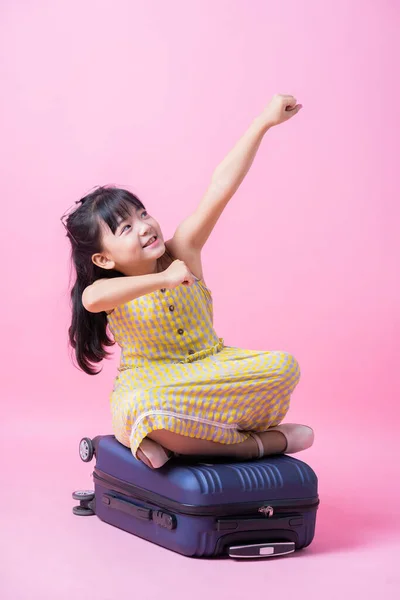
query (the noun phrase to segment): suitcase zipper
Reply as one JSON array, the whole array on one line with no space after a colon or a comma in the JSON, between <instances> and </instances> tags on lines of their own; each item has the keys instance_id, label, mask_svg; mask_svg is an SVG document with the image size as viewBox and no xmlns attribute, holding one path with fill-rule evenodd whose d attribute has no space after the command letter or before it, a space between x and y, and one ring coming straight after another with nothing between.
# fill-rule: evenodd
<instances>
[{"instance_id":1,"label":"suitcase zipper","mask_svg":"<svg viewBox=\"0 0 400 600\"><path fill-rule=\"evenodd\" d=\"M200 506L183 504L176 501L170 500L156 493L148 491L133 484L121 481L95 468L92 474L94 482L104 484L112 491L120 493L129 496L132 500L136 500L155 505L157 508L169 510L181 514L199 516L221 516L254 514L254 512L258 512L269 518L279 513L290 513L294 511L308 511L316 509L319 504L319 498L314 498L289 501L273 501L271 506L266 500L260 508L261 501L230 504L220 505Z\"/></svg>"}]
</instances>

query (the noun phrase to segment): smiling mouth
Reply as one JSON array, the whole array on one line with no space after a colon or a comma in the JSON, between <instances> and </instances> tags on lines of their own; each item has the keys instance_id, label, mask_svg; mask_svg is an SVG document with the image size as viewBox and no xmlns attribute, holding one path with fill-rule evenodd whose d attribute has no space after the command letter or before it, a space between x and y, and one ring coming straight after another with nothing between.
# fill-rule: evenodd
<instances>
[{"instance_id":1,"label":"smiling mouth","mask_svg":"<svg viewBox=\"0 0 400 600\"><path fill-rule=\"evenodd\" d=\"M149 239L147 243L142 247L145 248L149 246L155 242L155 240L156 242L158 238L157 236L153 236L153 237Z\"/></svg>"}]
</instances>

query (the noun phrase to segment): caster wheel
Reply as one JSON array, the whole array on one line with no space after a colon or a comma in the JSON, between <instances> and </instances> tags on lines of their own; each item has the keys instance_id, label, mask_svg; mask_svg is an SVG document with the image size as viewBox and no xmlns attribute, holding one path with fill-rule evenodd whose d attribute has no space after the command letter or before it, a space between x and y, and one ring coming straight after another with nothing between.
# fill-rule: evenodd
<instances>
[{"instance_id":1,"label":"caster wheel","mask_svg":"<svg viewBox=\"0 0 400 600\"><path fill-rule=\"evenodd\" d=\"M94 499L95 497L95 493L91 490L78 490L74 492L73 491L72 498L75 500L88 502Z\"/></svg>"},{"instance_id":2,"label":"caster wheel","mask_svg":"<svg viewBox=\"0 0 400 600\"><path fill-rule=\"evenodd\" d=\"M81 460L85 462L90 462L92 459L94 455L94 451L93 444L91 439L87 437L85 437L80 441L79 448L79 452Z\"/></svg>"},{"instance_id":3,"label":"caster wheel","mask_svg":"<svg viewBox=\"0 0 400 600\"><path fill-rule=\"evenodd\" d=\"M73 507L73 513L78 516L90 516L95 515L95 512L91 509L90 508L78 505Z\"/></svg>"}]
</instances>

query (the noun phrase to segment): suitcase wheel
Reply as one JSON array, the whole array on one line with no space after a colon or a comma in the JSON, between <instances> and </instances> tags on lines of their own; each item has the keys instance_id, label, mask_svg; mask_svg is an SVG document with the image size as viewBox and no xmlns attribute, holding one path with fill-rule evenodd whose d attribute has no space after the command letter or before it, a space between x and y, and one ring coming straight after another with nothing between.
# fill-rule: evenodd
<instances>
[{"instance_id":1,"label":"suitcase wheel","mask_svg":"<svg viewBox=\"0 0 400 600\"><path fill-rule=\"evenodd\" d=\"M87 502L93 500L95 496L95 493L91 490L79 490L74 492L73 491L72 498L75 500L81 501L85 501Z\"/></svg>"},{"instance_id":2,"label":"suitcase wheel","mask_svg":"<svg viewBox=\"0 0 400 600\"><path fill-rule=\"evenodd\" d=\"M95 512L90 508L84 506L78 505L73 507L73 513L78 516L90 516L95 515Z\"/></svg>"},{"instance_id":3,"label":"suitcase wheel","mask_svg":"<svg viewBox=\"0 0 400 600\"><path fill-rule=\"evenodd\" d=\"M87 437L85 437L81 439L79 446L79 454L82 461L86 462L90 462L92 459L94 455L94 449L93 444L91 439Z\"/></svg>"},{"instance_id":4,"label":"suitcase wheel","mask_svg":"<svg viewBox=\"0 0 400 600\"><path fill-rule=\"evenodd\" d=\"M73 506L73 514L80 516L89 516L95 514L95 493L91 490L77 490L72 493L73 500L79 500L79 505Z\"/></svg>"}]
</instances>

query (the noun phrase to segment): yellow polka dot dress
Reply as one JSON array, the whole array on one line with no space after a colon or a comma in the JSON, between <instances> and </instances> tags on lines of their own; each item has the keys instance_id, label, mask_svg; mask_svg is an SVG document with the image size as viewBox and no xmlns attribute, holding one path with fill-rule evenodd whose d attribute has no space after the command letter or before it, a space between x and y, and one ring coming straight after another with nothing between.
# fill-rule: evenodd
<instances>
[{"instance_id":1,"label":"yellow polka dot dress","mask_svg":"<svg viewBox=\"0 0 400 600\"><path fill-rule=\"evenodd\" d=\"M142 439L154 430L163 429L186 436L230 444L245 441L249 431L261 432L280 423L288 411L291 394L300 379L299 365L294 357L284 351L258 351L226 346L214 331L212 293L202 280L197 280L192 286L180 285L173 289L161 289L133 300L114 309L107 317L110 330L121 349L121 359L110 400L114 436L135 455Z\"/></svg>"}]
</instances>

